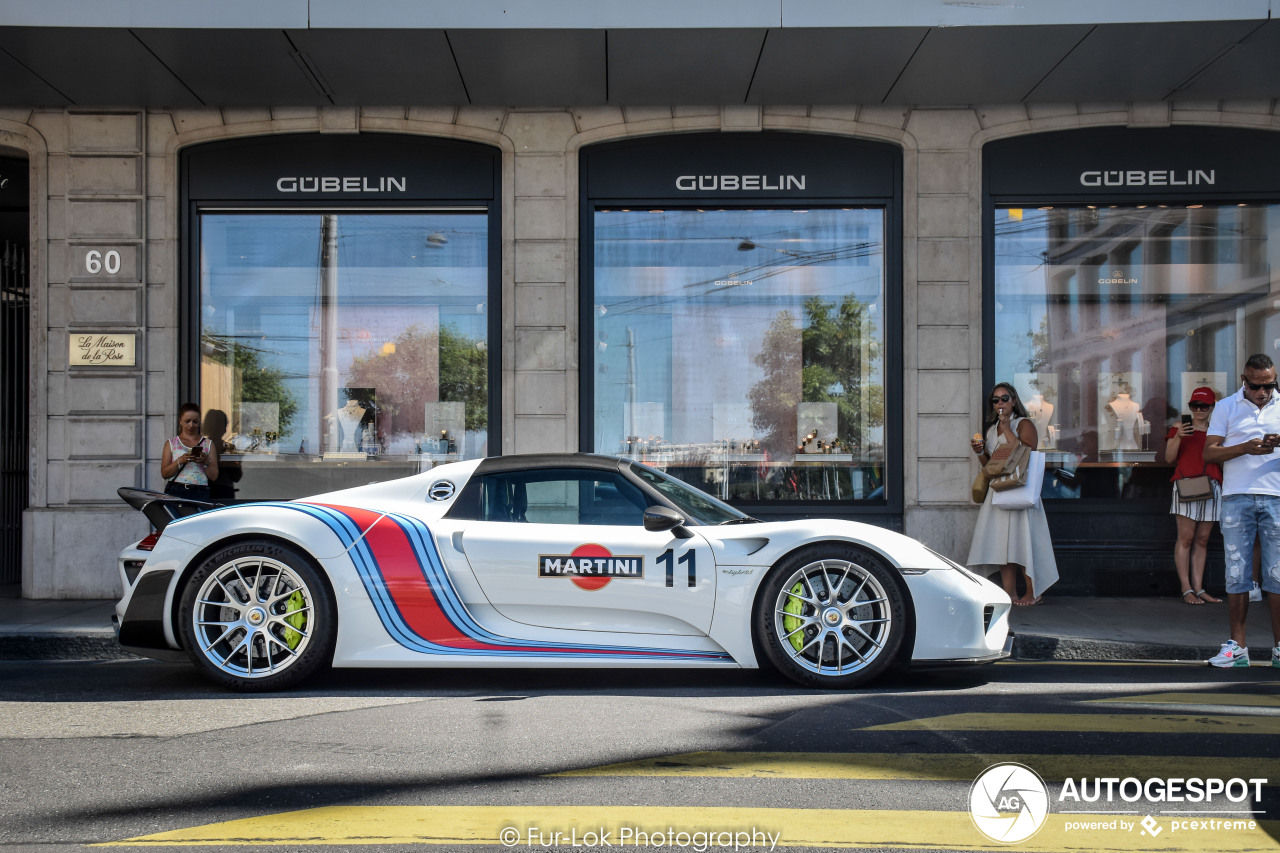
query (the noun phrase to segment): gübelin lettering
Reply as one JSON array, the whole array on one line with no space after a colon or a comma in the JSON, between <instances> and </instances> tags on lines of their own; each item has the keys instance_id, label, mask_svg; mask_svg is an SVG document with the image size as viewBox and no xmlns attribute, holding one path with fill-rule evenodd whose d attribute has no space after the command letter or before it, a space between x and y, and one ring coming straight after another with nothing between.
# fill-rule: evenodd
<instances>
[{"instance_id":1,"label":"g\u00fcbelin lettering","mask_svg":"<svg viewBox=\"0 0 1280 853\"><path fill-rule=\"evenodd\" d=\"M1122 284L1126 285L1139 283L1137 279L1132 277L1127 276L1123 270L1114 270L1107 276L1098 278L1098 284Z\"/></svg>"},{"instance_id":2,"label":"g\u00fcbelin lettering","mask_svg":"<svg viewBox=\"0 0 1280 853\"><path fill-rule=\"evenodd\" d=\"M1178 186L1214 185L1216 181L1216 170L1188 169L1184 170L1091 170L1082 172L1079 181L1082 186L1095 187L1144 186L1153 187Z\"/></svg>"},{"instance_id":3,"label":"g\u00fcbelin lettering","mask_svg":"<svg viewBox=\"0 0 1280 853\"><path fill-rule=\"evenodd\" d=\"M276 180L276 190L281 193L368 193L407 192L407 178L390 176L375 177L363 176L282 176Z\"/></svg>"},{"instance_id":4,"label":"g\u00fcbelin lettering","mask_svg":"<svg viewBox=\"0 0 1280 853\"><path fill-rule=\"evenodd\" d=\"M807 175L683 175L676 178L675 183L676 189L681 192L736 191L748 192L773 191L806 190Z\"/></svg>"}]
</instances>

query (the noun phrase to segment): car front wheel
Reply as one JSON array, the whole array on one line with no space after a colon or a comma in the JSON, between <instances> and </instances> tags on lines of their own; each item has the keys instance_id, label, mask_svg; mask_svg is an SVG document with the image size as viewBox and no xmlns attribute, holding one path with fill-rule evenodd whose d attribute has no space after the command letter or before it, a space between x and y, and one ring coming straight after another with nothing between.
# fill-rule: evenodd
<instances>
[{"instance_id":1,"label":"car front wheel","mask_svg":"<svg viewBox=\"0 0 1280 853\"><path fill-rule=\"evenodd\" d=\"M754 626L766 658L787 677L807 686L838 689L857 687L876 678L896 657L906 629L906 597L893 570L873 555L853 546L834 545L807 549L791 555L776 565L763 584Z\"/></svg>"},{"instance_id":2,"label":"car front wheel","mask_svg":"<svg viewBox=\"0 0 1280 853\"><path fill-rule=\"evenodd\" d=\"M309 561L295 550L271 541L246 541L220 549L202 563L185 585L180 607L180 626L183 645L198 668L214 681L241 691L269 691L291 687L331 660L336 632L336 613L329 590Z\"/></svg>"}]
</instances>

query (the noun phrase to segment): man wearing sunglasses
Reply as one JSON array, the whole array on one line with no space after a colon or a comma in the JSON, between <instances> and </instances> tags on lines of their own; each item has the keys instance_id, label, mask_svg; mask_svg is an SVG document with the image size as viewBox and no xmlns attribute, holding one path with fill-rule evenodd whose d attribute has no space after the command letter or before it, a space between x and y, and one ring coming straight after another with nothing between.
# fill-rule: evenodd
<instances>
[{"instance_id":1,"label":"man wearing sunglasses","mask_svg":"<svg viewBox=\"0 0 1280 853\"><path fill-rule=\"evenodd\" d=\"M1246 639L1246 622L1252 578L1252 554L1256 538L1261 547L1262 587L1267 594L1273 634L1272 666L1280 669L1280 453L1274 453L1280 442L1280 397L1277 393L1277 372L1271 357L1257 353L1246 360L1240 390L1219 402L1211 418L1205 442L1204 461L1222 465L1223 480L1220 522L1224 541L1230 638L1208 663L1217 667L1248 667L1250 662Z\"/></svg>"}]
</instances>

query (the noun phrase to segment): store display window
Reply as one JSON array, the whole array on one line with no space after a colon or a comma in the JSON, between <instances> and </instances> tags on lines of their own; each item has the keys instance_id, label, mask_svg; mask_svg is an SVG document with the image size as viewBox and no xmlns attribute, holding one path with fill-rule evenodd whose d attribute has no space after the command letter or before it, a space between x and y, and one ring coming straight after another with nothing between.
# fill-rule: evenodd
<instances>
[{"instance_id":1,"label":"store display window","mask_svg":"<svg viewBox=\"0 0 1280 853\"><path fill-rule=\"evenodd\" d=\"M787 138L747 154L732 175L711 175L699 159L702 150L665 149L658 156L672 176L654 175L653 193L706 193L696 204L676 198L609 202L598 172L592 176L599 195L589 200L590 267L583 266L590 295L583 314L583 370L590 406L584 448L624 456L663 470L722 499L739 504L795 506L806 504L888 506L899 477L896 424L897 266L891 261L893 197L839 204L840 184L833 180L820 190L827 196L806 196L824 177L814 161L789 173L775 164L788 161ZM738 139L711 140L734 153ZM654 151L631 151L642 162ZM892 170L878 186L892 188Z\"/></svg>"},{"instance_id":2,"label":"store display window","mask_svg":"<svg viewBox=\"0 0 1280 853\"><path fill-rule=\"evenodd\" d=\"M1191 129L1150 132L1091 132L1088 139L1053 133L1034 154L1035 140L1022 140L986 153L992 177L988 266L989 380L1013 382L1035 421L1047 463L1044 498L1149 500L1155 505L1168 505L1171 467L1165 460L1166 434L1179 422L1193 389L1207 385L1220 399L1237 392L1242 364L1252 352L1274 355L1280 336L1280 307L1273 294L1280 255L1280 205L1269 202L1266 172L1250 173L1246 167L1256 136ZM1038 178L1021 173L1024 157L1042 169ZM1018 191L1016 176L1030 184Z\"/></svg>"},{"instance_id":3,"label":"store display window","mask_svg":"<svg viewBox=\"0 0 1280 853\"><path fill-rule=\"evenodd\" d=\"M288 202L231 204L208 200L192 205L191 299L188 311L197 344L195 380L207 435L222 443L224 479L215 498L253 499L291 497L404 476L443 462L487 456L495 434L493 376L493 218L489 206L440 205L430 198L410 197L386 205L375 188L370 199L339 195L300 203L293 197L311 184L294 169L269 184L283 186ZM376 174L413 188L413 177L401 176L382 150ZM380 187L375 179L357 174L347 188Z\"/></svg>"}]
</instances>

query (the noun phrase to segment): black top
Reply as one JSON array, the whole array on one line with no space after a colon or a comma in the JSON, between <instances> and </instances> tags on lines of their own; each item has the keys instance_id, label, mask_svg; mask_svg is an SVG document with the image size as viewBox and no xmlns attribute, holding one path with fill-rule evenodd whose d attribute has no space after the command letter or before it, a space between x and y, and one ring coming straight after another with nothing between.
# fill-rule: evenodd
<instances>
[{"instance_id":1,"label":"black top","mask_svg":"<svg viewBox=\"0 0 1280 853\"><path fill-rule=\"evenodd\" d=\"M476 469L476 475L524 470L554 468L584 468L613 471L624 470L631 461L620 457L588 453L566 452L509 455L485 458Z\"/></svg>"}]
</instances>

